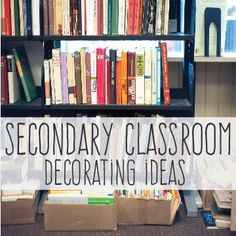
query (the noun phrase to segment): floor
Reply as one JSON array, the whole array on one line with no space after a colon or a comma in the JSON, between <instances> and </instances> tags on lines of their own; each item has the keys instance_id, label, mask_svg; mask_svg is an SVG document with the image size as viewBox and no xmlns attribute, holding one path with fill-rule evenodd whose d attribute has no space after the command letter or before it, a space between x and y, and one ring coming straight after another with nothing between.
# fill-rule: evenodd
<instances>
[{"instance_id":1,"label":"floor","mask_svg":"<svg viewBox=\"0 0 236 236\"><path fill-rule=\"evenodd\" d=\"M205 226L201 217L193 218L187 218L185 212L183 205L182 205L177 215L173 226L154 226L150 225L144 226L119 226L117 231L109 232L48 232L44 232L44 227L43 218L42 214L37 216L35 224L27 225L2 226L1 233L2 236L46 236L44 235L53 236L76 236L89 236L93 235L98 236L106 236L110 235L119 236L126 235L130 236L153 235L163 236L161 235L176 236L212 236L221 236L234 235L236 236L236 232L231 232L227 229L228 230L207 230Z\"/></svg>"}]
</instances>

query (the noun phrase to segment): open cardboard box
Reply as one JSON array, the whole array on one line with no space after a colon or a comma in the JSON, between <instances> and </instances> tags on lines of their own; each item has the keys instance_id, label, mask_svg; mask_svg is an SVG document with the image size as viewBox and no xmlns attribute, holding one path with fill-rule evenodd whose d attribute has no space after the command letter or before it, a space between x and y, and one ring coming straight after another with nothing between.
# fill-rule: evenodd
<instances>
[{"instance_id":1,"label":"open cardboard box","mask_svg":"<svg viewBox=\"0 0 236 236\"><path fill-rule=\"evenodd\" d=\"M117 222L116 205L70 205L54 204L50 204L45 200L44 211L45 231L92 231L109 230L109 231L117 229Z\"/></svg>"},{"instance_id":2,"label":"open cardboard box","mask_svg":"<svg viewBox=\"0 0 236 236\"><path fill-rule=\"evenodd\" d=\"M1 225L18 224L26 224L35 223L35 219L36 211L39 199L39 194L40 193L36 192L33 199L20 199L13 201L1 202Z\"/></svg>"},{"instance_id":3,"label":"open cardboard box","mask_svg":"<svg viewBox=\"0 0 236 236\"><path fill-rule=\"evenodd\" d=\"M169 225L173 223L176 213L179 207L179 202L177 199L167 200L148 200L144 199L126 198L117 198L117 218L118 224L122 224L131 225L135 224L140 225L146 224Z\"/></svg>"}]
</instances>

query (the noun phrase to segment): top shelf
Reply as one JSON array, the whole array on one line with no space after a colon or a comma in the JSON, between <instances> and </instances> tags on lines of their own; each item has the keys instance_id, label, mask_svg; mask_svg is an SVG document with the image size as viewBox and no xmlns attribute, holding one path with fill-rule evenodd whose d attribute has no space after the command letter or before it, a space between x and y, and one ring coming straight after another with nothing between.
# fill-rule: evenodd
<instances>
[{"instance_id":1,"label":"top shelf","mask_svg":"<svg viewBox=\"0 0 236 236\"><path fill-rule=\"evenodd\" d=\"M7 41L7 42L12 41L40 41L44 42L45 41L56 40L60 41L61 40L85 40L94 41L105 40L109 41L114 40L164 40L181 41L179 40L186 41L193 41L194 39L194 35L188 34L170 34L166 35L114 35L110 36L106 35L98 36L89 36L85 35L71 36L8 36L2 35L1 38L2 42Z\"/></svg>"}]
</instances>

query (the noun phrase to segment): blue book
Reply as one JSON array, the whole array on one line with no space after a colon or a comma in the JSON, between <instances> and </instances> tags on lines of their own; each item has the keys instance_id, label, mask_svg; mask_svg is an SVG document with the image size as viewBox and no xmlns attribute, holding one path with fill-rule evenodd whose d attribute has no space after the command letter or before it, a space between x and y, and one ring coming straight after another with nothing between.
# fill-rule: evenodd
<instances>
[{"instance_id":1,"label":"blue book","mask_svg":"<svg viewBox=\"0 0 236 236\"><path fill-rule=\"evenodd\" d=\"M23 0L23 13L24 29L24 35L27 36L32 36L32 0Z\"/></svg>"}]
</instances>

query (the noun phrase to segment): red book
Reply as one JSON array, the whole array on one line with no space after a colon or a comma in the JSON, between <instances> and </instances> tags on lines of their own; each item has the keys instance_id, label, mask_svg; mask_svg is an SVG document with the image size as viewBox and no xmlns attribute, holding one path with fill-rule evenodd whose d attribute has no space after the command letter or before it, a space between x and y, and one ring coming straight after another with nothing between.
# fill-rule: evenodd
<instances>
[{"instance_id":1,"label":"red book","mask_svg":"<svg viewBox=\"0 0 236 236\"><path fill-rule=\"evenodd\" d=\"M97 0L97 35L101 35L101 6L102 8L101 4L101 0Z\"/></svg>"},{"instance_id":2,"label":"red book","mask_svg":"<svg viewBox=\"0 0 236 236\"><path fill-rule=\"evenodd\" d=\"M6 35L12 36L10 35L12 35L11 22L11 14L10 1L12 0L4 0L5 14L5 31ZM13 10L14 12L14 9Z\"/></svg>"},{"instance_id":3,"label":"red book","mask_svg":"<svg viewBox=\"0 0 236 236\"><path fill-rule=\"evenodd\" d=\"M135 0L128 0L128 26L127 33L128 35L132 35L134 32L134 19L135 11L134 13L135 9Z\"/></svg>"},{"instance_id":4,"label":"red book","mask_svg":"<svg viewBox=\"0 0 236 236\"><path fill-rule=\"evenodd\" d=\"M107 84L106 85L107 89L107 93L106 95L107 99L105 100L107 100L107 104L110 104L110 62L108 59L106 62L106 75L107 81L106 79Z\"/></svg>"},{"instance_id":5,"label":"red book","mask_svg":"<svg viewBox=\"0 0 236 236\"><path fill-rule=\"evenodd\" d=\"M168 69L167 49L167 44L165 43L161 43L161 48L162 66L162 71L163 85L163 89L164 105L170 105L171 102L170 97L170 85Z\"/></svg>"},{"instance_id":6,"label":"red book","mask_svg":"<svg viewBox=\"0 0 236 236\"><path fill-rule=\"evenodd\" d=\"M91 104L91 66L90 53L87 52L85 55L85 59L86 71L86 87L87 95L86 93L87 97L87 104Z\"/></svg>"},{"instance_id":7,"label":"red book","mask_svg":"<svg viewBox=\"0 0 236 236\"><path fill-rule=\"evenodd\" d=\"M8 64L7 63L7 59L5 57L1 57L1 104L7 104L9 103L9 99L8 82L8 72L7 68Z\"/></svg>"},{"instance_id":8,"label":"red book","mask_svg":"<svg viewBox=\"0 0 236 236\"><path fill-rule=\"evenodd\" d=\"M141 0L135 0L134 15L134 24L133 28L134 26L133 33L135 35L139 35L140 33L140 18L141 4Z\"/></svg>"},{"instance_id":9,"label":"red book","mask_svg":"<svg viewBox=\"0 0 236 236\"><path fill-rule=\"evenodd\" d=\"M97 104L105 104L105 49L97 48L96 52L97 56Z\"/></svg>"},{"instance_id":10,"label":"red book","mask_svg":"<svg viewBox=\"0 0 236 236\"><path fill-rule=\"evenodd\" d=\"M116 82L116 104L120 105L122 104L121 97L121 61L119 61L121 60L117 61L116 66L117 66L116 73L117 71Z\"/></svg>"},{"instance_id":11,"label":"red book","mask_svg":"<svg viewBox=\"0 0 236 236\"><path fill-rule=\"evenodd\" d=\"M84 24L85 36L87 33L87 21L86 8L87 7L86 4L86 0L81 0L84 1Z\"/></svg>"}]
</instances>

